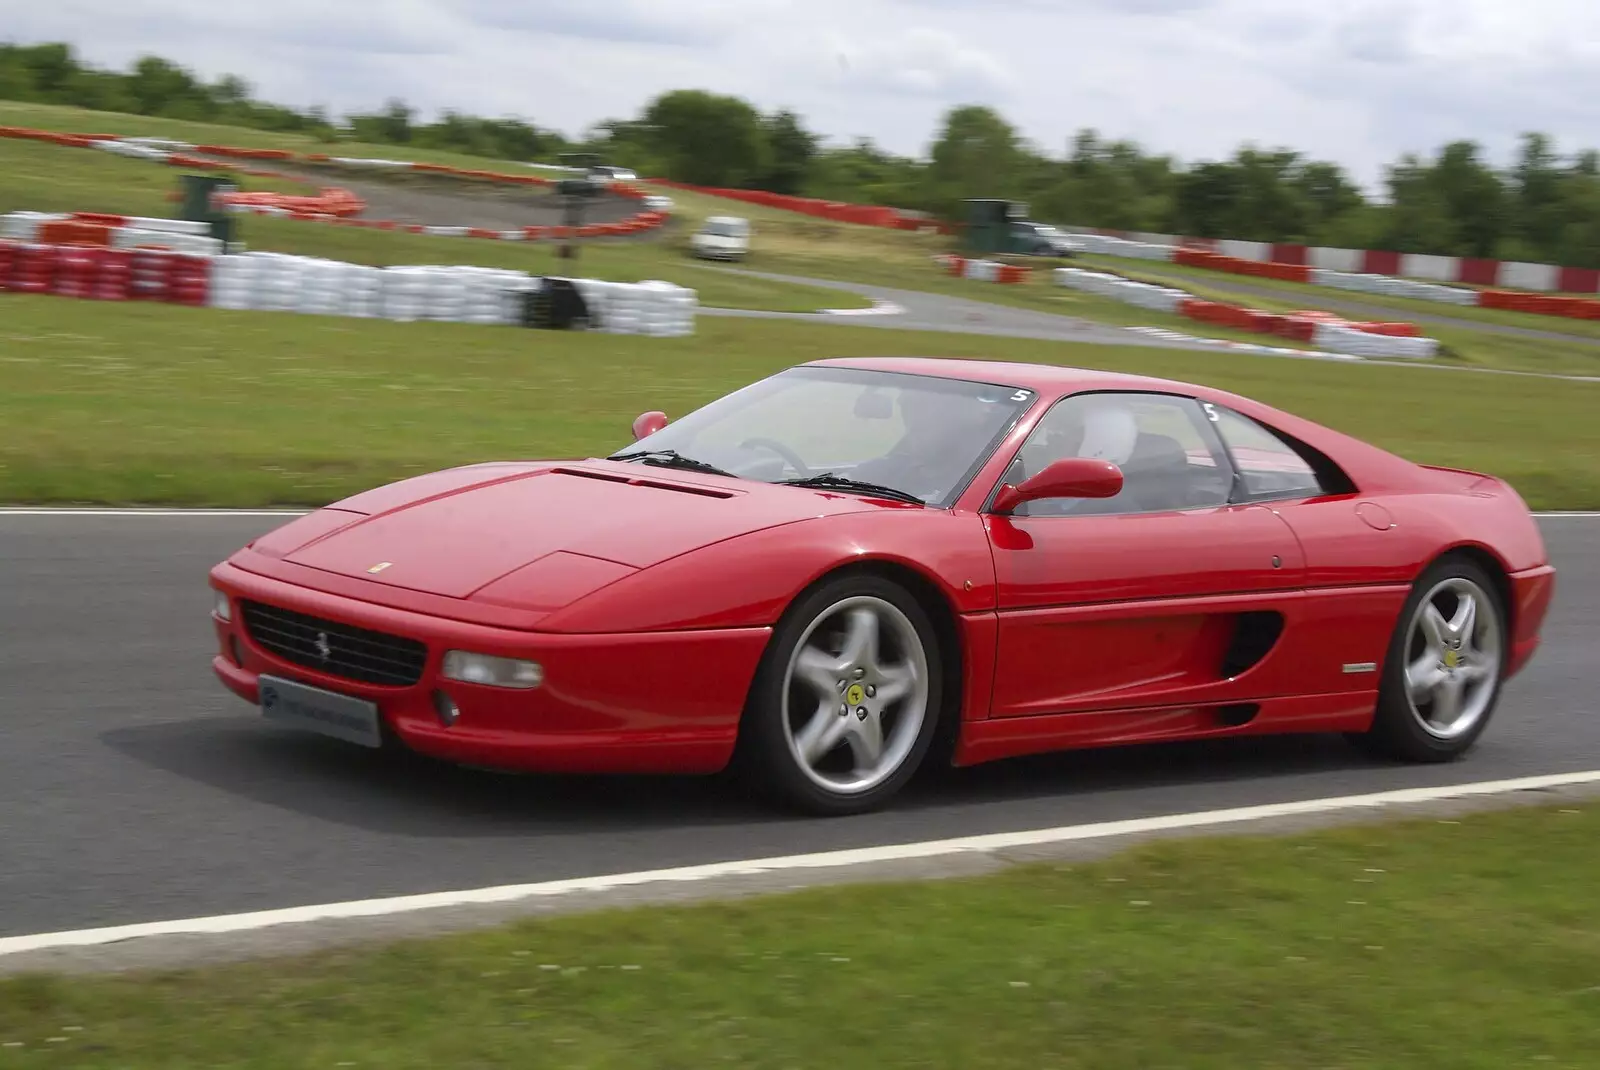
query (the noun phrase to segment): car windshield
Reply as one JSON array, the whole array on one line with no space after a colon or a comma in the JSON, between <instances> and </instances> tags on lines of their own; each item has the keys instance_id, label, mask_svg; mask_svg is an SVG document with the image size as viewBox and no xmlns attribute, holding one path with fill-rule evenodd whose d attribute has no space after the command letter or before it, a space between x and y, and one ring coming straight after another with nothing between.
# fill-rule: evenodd
<instances>
[{"instance_id":1,"label":"car windshield","mask_svg":"<svg viewBox=\"0 0 1600 1070\"><path fill-rule=\"evenodd\" d=\"M715 236L739 237L743 232L743 227L738 223L722 221L710 221L705 224L702 233Z\"/></svg>"},{"instance_id":2,"label":"car windshield","mask_svg":"<svg viewBox=\"0 0 1600 1070\"><path fill-rule=\"evenodd\" d=\"M935 507L949 507L1036 396L1033 391L1016 387L894 372L803 365L766 378L702 407L612 455L653 453L665 463L706 463L743 478L773 483L838 476L893 489ZM829 489L851 490L830 479Z\"/></svg>"}]
</instances>

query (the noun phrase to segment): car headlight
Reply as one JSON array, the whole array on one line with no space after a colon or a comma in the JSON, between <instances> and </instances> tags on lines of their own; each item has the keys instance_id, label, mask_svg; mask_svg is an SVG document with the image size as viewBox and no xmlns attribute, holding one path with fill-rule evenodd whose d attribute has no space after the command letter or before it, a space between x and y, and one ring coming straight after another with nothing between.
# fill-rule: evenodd
<instances>
[{"instance_id":1,"label":"car headlight","mask_svg":"<svg viewBox=\"0 0 1600 1070\"><path fill-rule=\"evenodd\" d=\"M538 688L542 683L544 676L542 666L532 661L494 656L451 649L443 658L442 674L447 678L463 682L500 687L524 689Z\"/></svg>"},{"instance_id":2,"label":"car headlight","mask_svg":"<svg viewBox=\"0 0 1600 1070\"><path fill-rule=\"evenodd\" d=\"M231 603L229 597L222 591L213 589L214 599L214 614L225 622L231 622Z\"/></svg>"}]
</instances>

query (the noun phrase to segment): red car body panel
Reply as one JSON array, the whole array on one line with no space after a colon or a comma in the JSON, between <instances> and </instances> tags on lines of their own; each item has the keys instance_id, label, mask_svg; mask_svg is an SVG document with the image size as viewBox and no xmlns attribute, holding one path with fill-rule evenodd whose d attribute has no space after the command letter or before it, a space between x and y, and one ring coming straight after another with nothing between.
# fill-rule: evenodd
<instances>
[{"instance_id":1,"label":"red car body panel","mask_svg":"<svg viewBox=\"0 0 1600 1070\"><path fill-rule=\"evenodd\" d=\"M1057 749L1227 735L1362 730L1372 718L1378 674L1347 667L1382 664L1398 611L1418 573L1449 549L1471 550L1502 572L1511 616L1510 674L1518 673L1535 653L1555 582L1538 529L1521 498L1505 483L1482 474L1416 465L1359 440L1237 395L1185 383L1098 371L977 361L900 358L814 362L1018 385L1039 395L949 510L605 460L488 463L432 473L358 494L269 532L212 571L212 585L229 595L419 639L429 648L421 681L402 688L353 683L278 659L252 640L239 620L214 619L220 647L214 671L241 698L257 701L256 676L265 671L378 702L392 731L416 750L463 762L543 770L703 772L721 768L730 757L747 696L773 627L796 596L828 572L869 561L915 578L949 613L961 674L957 765ZM1006 517L982 511L1018 448L1053 401L1091 389L1172 392L1225 406L1288 434L1336 461L1358 493L1152 514L1071 518ZM542 687L520 691L443 680L439 662L447 648L537 660L546 670ZM1220 677L1217 668L1240 621L1282 616L1281 638L1247 670ZM447 691L463 712L446 728L431 706L435 690Z\"/></svg>"}]
</instances>

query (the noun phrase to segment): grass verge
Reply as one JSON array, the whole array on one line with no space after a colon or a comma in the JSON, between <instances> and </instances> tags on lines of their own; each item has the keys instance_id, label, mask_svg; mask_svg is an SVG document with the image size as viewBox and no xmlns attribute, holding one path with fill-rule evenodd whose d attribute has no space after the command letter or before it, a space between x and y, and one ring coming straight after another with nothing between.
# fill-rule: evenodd
<instances>
[{"instance_id":1,"label":"grass verge","mask_svg":"<svg viewBox=\"0 0 1600 1070\"><path fill-rule=\"evenodd\" d=\"M115 156L98 150L67 148L43 142L0 138L0 214L21 210L46 212L105 211L170 219L176 207L165 198L177 188L180 169L147 161ZM235 175L241 190L309 194L312 187L291 181Z\"/></svg>"},{"instance_id":2,"label":"grass verge","mask_svg":"<svg viewBox=\"0 0 1600 1070\"><path fill-rule=\"evenodd\" d=\"M0 336L0 500L27 503L132 503L240 506L319 504L380 482L452 464L495 458L586 455L623 446L634 415L658 407L674 416L790 364L832 355L908 354L1009 359L1129 370L1215 384L1303 414L1413 458L1491 471L1511 479L1534 508L1600 508L1600 385L1515 376L1448 374L1431 369L1301 361L1282 358L723 317L701 317L691 338L661 338L297 315L8 295Z\"/></svg>"},{"instance_id":3,"label":"grass verge","mask_svg":"<svg viewBox=\"0 0 1600 1070\"><path fill-rule=\"evenodd\" d=\"M0 1062L15 1066L284 1068L288 1066L681 1068L728 1064L746 1067L1150 1068L1317 1067L1499 1069L1510 1066L1591 1067L1600 1036L1600 916L1589 890L1600 875L1592 846L1600 832L1600 808L1591 805L1497 811L1447 821L1416 820L1270 838L1191 839L1147 846L1092 864L1040 864L973 879L816 889L757 899L542 919L482 933L189 971L112 978L35 976L0 982L0 1043Z\"/></svg>"}]
</instances>

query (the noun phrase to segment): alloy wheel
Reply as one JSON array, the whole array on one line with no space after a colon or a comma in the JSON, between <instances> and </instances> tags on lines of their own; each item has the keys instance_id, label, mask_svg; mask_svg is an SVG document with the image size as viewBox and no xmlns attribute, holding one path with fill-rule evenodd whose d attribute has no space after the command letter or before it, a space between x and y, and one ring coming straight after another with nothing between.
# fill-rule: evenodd
<instances>
[{"instance_id":1,"label":"alloy wheel","mask_svg":"<svg viewBox=\"0 0 1600 1070\"><path fill-rule=\"evenodd\" d=\"M783 728L790 755L803 775L829 793L853 795L868 792L895 774L914 749L929 711L929 661L921 637L909 617L891 602L873 595L855 595L833 603L816 616L795 643L783 678Z\"/></svg>"}]
</instances>

